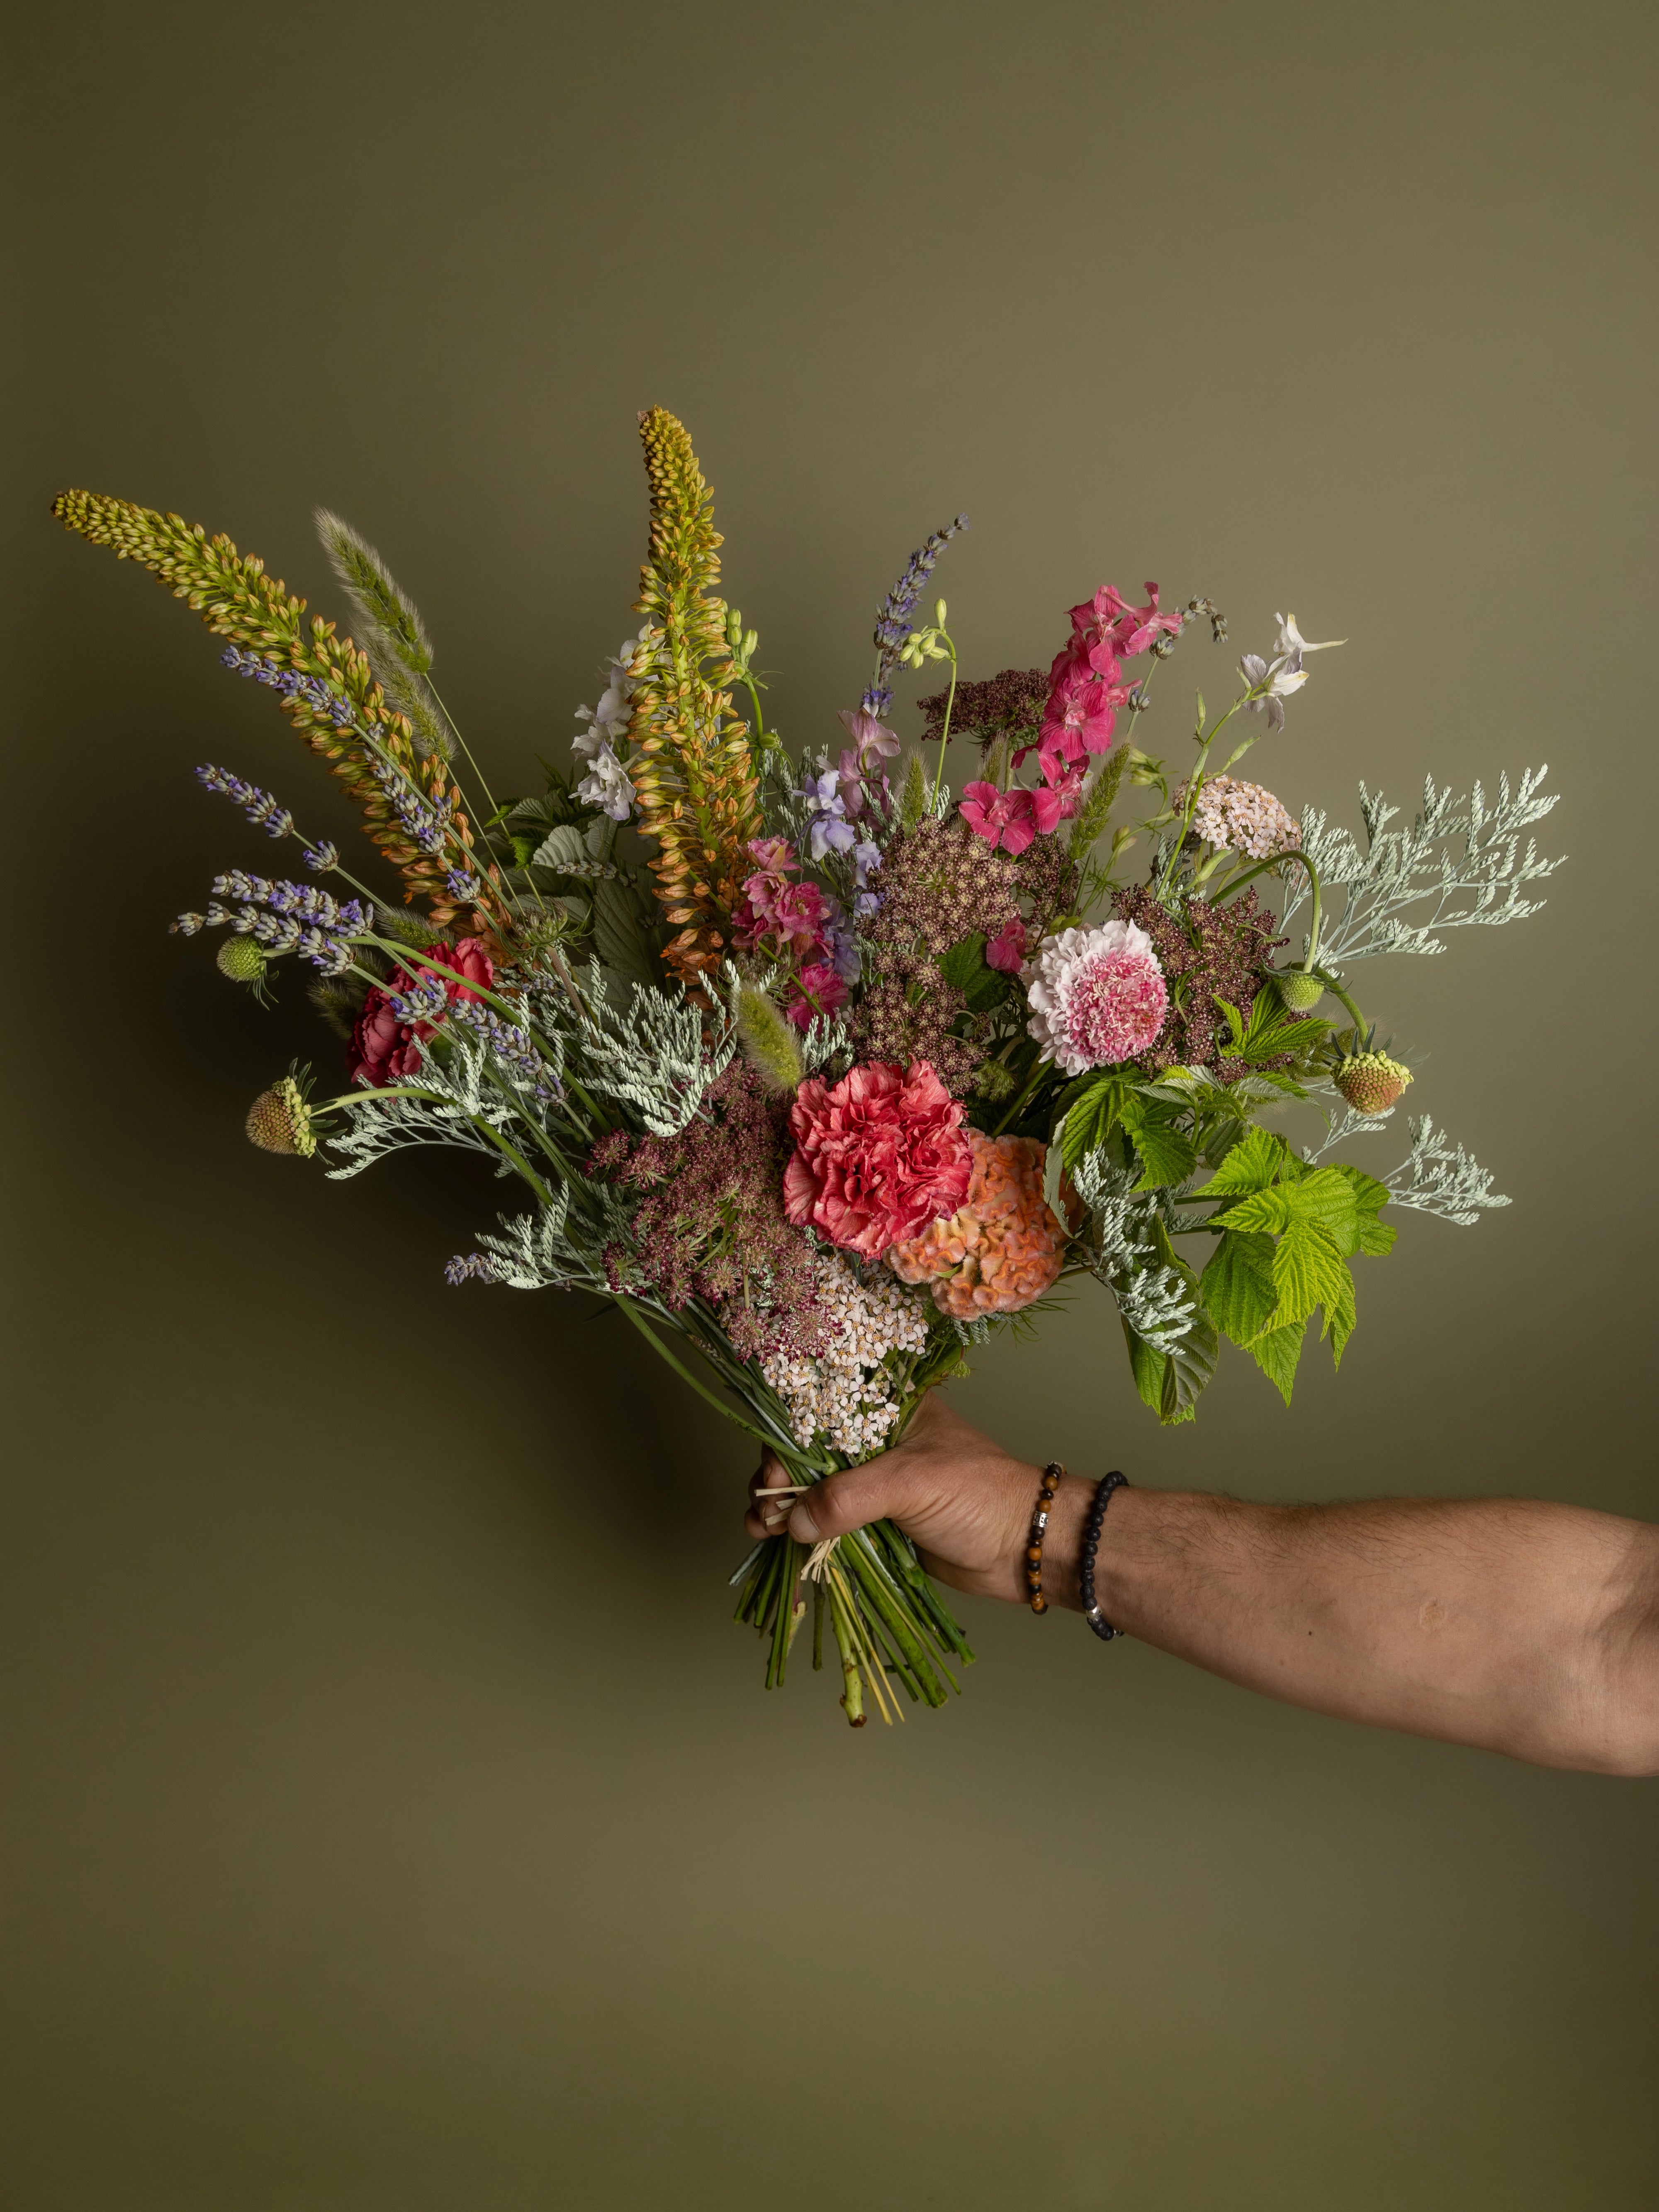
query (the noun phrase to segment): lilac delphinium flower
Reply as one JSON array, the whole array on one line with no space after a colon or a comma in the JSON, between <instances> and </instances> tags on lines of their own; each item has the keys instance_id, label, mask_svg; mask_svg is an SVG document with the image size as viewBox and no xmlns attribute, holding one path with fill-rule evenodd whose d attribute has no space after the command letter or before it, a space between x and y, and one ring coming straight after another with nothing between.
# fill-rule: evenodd
<instances>
[{"instance_id":1,"label":"lilac delphinium flower","mask_svg":"<svg viewBox=\"0 0 1659 2212\"><path fill-rule=\"evenodd\" d=\"M820 862L829 852L847 853L858 842L858 833L847 818L847 805L842 793L840 770L826 767L816 775L808 770L797 794L813 808L808 828L811 858Z\"/></svg>"},{"instance_id":2,"label":"lilac delphinium flower","mask_svg":"<svg viewBox=\"0 0 1659 2212\"><path fill-rule=\"evenodd\" d=\"M923 587L942 550L952 537L969 526L966 514L959 514L953 522L931 534L921 549L918 549L878 611L874 635L878 657L875 676L860 704L864 711L878 718L892 706L890 677L910 629L912 616Z\"/></svg>"}]
</instances>

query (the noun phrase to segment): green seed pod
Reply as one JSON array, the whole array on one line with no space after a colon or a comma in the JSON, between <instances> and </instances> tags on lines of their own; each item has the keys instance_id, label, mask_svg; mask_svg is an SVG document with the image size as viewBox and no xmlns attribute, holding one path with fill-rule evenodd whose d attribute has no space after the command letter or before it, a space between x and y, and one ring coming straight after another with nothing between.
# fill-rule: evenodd
<instances>
[{"instance_id":1,"label":"green seed pod","mask_svg":"<svg viewBox=\"0 0 1659 2212\"><path fill-rule=\"evenodd\" d=\"M1278 972L1274 979L1279 997L1287 1011L1299 1014L1310 1013L1321 1001L1326 987L1317 976L1299 969Z\"/></svg>"},{"instance_id":2,"label":"green seed pod","mask_svg":"<svg viewBox=\"0 0 1659 2212\"><path fill-rule=\"evenodd\" d=\"M974 1073L971 1086L974 1095L991 1103L1000 1103L1011 1096L1017 1087L1016 1079L1002 1061L993 1059L983 1062Z\"/></svg>"},{"instance_id":3,"label":"green seed pod","mask_svg":"<svg viewBox=\"0 0 1659 2212\"><path fill-rule=\"evenodd\" d=\"M269 962L264 951L251 935L234 934L226 938L218 947L216 963L220 972L231 980L244 984L256 984L264 978Z\"/></svg>"}]
</instances>

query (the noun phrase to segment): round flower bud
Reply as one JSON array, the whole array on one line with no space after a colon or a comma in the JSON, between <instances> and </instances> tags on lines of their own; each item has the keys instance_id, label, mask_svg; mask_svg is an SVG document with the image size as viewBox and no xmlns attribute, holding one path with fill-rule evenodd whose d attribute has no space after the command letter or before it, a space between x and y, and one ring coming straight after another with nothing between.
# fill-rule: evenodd
<instances>
[{"instance_id":1,"label":"round flower bud","mask_svg":"<svg viewBox=\"0 0 1659 2212\"><path fill-rule=\"evenodd\" d=\"M269 964L265 952L251 935L234 934L224 939L218 949L216 963L221 973L231 980L246 984L255 984L262 979Z\"/></svg>"},{"instance_id":2,"label":"round flower bud","mask_svg":"<svg viewBox=\"0 0 1659 2212\"><path fill-rule=\"evenodd\" d=\"M1344 1058L1336 1069L1333 1079L1339 1092L1357 1112L1370 1115L1379 1115L1392 1108L1413 1078L1407 1066L1382 1053L1368 1052Z\"/></svg>"},{"instance_id":3,"label":"round flower bud","mask_svg":"<svg viewBox=\"0 0 1659 2212\"><path fill-rule=\"evenodd\" d=\"M257 1097L249 1109L245 1124L246 1136L256 1146L275 1153L312 1157L316 1150L316 1139L312 1128L310 1112L295 1079L286 1076Z\"/></svg>"},{"instance_id":4,"label":"round flower bud","mask_svg":"<svg viewBox=\"0 0 1659 2212\"><path fill-rule=\"evenodd\" d=\"M1279 972L1274 978L1278 995L1287 1011L1299 1014L1308 1013L1319 1004L1326 987L1318 977L1298 969Z\"/></svg>"}]
</instances>

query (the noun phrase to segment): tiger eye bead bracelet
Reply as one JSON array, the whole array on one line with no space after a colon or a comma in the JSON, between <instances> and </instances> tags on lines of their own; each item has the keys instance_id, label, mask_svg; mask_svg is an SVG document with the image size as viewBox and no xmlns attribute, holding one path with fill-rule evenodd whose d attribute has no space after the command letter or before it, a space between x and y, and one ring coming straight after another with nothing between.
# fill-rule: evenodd
<instances>
[{"instance_id":1,"label":"tiger eye bead bracelet","mask_svg":"<svg viewBox=\"0 0 1659 2212\"><path fill-rule=\"evenodd\" d=\"M1048 1608L1042 1587L1042 1564L1044 1537L1051 1507L1065 1470L1060 1462L1050 1462L1042 1474L1039 1498L1032 1520L1025 1556L1025 1573L1031 1611L1040 1614Z\"/></svg>"}]
</instances>

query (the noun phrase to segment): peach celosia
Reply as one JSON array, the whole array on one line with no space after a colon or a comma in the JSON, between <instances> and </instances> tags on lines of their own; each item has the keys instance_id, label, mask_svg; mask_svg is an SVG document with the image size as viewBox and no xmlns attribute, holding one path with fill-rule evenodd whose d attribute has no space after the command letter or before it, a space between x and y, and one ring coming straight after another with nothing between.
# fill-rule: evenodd
<instances>
[{"instance_id":1,"label":"peach celosia","mask_svg":"<svg viewBox=\"0 0 1659 2212\"><path fill-rule=\"evenodd\" d=\"M1012 1136L993 1138L969 1130L974 1160L972 1181L962 1207L888 1252L888 1263L907 1283L931 1282L940 1310L965 1321L981 1315L1015 1312L1029 1305L1052 1285L1060 1271L1064 1238L1060 1225L1042 1196L1046 1147L1036 1139Z\"/></svg>"}]
</instances>

